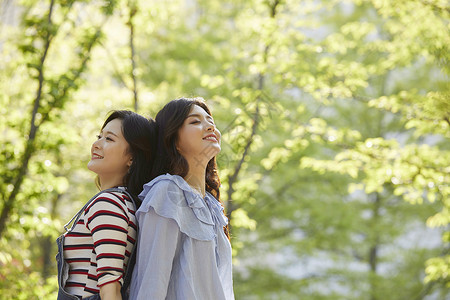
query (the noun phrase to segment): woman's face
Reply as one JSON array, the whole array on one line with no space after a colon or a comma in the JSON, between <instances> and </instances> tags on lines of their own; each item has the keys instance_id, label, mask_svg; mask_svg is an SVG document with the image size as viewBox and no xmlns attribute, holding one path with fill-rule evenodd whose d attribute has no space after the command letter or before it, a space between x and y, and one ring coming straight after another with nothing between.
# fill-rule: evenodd
<instances>
[{"instance_id":1,"label":"woman's face","mask_svg":"<svg viewBox=\"0 0 450 300\"><path fill-rule=\"evenodd\" d=\"M88 169L98 174L102 182L102 177L108 177L108 179L117 177L119 181L118 184L122 184L121 179L124 177L132 163L132 156L128 149L129 146L122 133L122 121L119 119L113 119L103 128L97 140L93 144L91 148L91 159L88 165Z\"/></svg>"},{"instance_id":2,"label":"woman's face","mask_svg":"<svg viewBox=\"0 0 450 300\"><path fill-rule=\"evenodd\" d=\"M221 137L220 131L216 127L213 119L204 109L197 105L193 105L189 113L182 126L178 131L178 140L176 144L178 150L189 163L207 164L211 159L219 153L221 149L220 145Z\"/></svg>"}]
</instances>

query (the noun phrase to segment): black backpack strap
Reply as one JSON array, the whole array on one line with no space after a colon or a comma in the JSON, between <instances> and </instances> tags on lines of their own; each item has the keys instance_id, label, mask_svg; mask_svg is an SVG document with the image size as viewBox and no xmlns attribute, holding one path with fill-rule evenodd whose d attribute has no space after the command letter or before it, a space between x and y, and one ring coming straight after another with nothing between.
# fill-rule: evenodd
<instances>
[{"instance_id":1,"label":"black backpack strap","mask_svg":"<svg viewBox=\"0 0 450 300\"><path fill-rule=\"evenodd\" d=\"M127 269L124 278L123 284L121 290L122 298L123 300L127 300L129 298L130 290L130 285L134 268L136 261L137 249L137 245L135 244L131 253L128 263Z\"/></svg>"}]
</instances>

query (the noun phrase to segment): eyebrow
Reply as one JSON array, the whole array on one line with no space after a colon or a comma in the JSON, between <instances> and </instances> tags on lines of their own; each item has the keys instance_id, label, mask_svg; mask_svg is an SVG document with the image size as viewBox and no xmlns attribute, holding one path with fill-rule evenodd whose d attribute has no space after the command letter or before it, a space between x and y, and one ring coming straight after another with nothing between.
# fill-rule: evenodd
<instances>
[{"instance_id":1,"label":"eyebrow","mask_svg":"<svg viewBox=\"0 0 450 300\"><path fill-rule=\"evenodd\" d=\"M185 118L193 117L197 117L201 118L203 116L199 114L191 114L189 115ZM205 118L210 119L213 121L214 121L212 117L212 115L211 117L208 113Z\"/></svg>"},{"instance_id":2,"label":"eyebrow","mask_svg":"<svg viewBox=\"0 0 450 300\"><path fill-rule=\"evenodd\" d=\"M114 132L110 131L103 132L102 130L102 133L107 134L111 134L117 137L118 137Z\"/></svg>"}]
</instances>

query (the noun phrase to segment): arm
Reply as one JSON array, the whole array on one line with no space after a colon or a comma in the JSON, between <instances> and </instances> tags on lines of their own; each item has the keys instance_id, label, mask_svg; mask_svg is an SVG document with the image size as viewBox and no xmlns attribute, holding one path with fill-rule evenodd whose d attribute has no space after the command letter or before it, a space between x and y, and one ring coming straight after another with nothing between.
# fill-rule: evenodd
<instances>
[{"instance_id":1,"label":"arm","mask_svg":"<svg viewBox=\"0 0 450 300\"><path fill-rule=\"evenodd\" d=\"M100 287L100 296L102 300L122 300L121 291L120 293L121 287L121 286L119 282L115 281L115 282L108 283Z\"/></svg>"},{"instance_id":2,"label":"arm","mask_svg":"<svg viewBox=\"0 0 450 300\"><path fill-rule=\"evenodd\" d=\"M153 300L166 299L167 291L172 271L172 266L177 248L181 235L178 225L174 220L160 216L150 207L148 211L138 212L137 216L139 221L139 233L137 259L135 269L135 273L132 282L131 298L140 300L143 299L151 299Z\"/></svg>"},{"instance_id":3,"label":"arm","mask_svg":"<svg viewBox=\"0 0 450 300\"><path fill-rule=\"evenodd\" d=\"M130 221L127 212L125 203L116 195L109 193L101 193L85 211L86 220L84 225L91 231L97 262L97 284L100 289L100 293L106 296L101 299L120 299L120 288L123 281L125 252L127 244L127 239ZM118 294L114 293L118 289Z\"/></svg>"}]
</instances>

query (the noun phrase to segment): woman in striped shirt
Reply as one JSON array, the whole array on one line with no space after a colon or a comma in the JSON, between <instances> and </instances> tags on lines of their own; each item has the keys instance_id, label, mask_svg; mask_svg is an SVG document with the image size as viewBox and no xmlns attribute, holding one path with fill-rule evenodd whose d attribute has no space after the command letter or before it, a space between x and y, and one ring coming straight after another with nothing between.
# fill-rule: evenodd
<instances>
[{"instance_id":1,"label":"woman in striped shirt","mask_svg":"<svg viewBox=\"0 0 450 300\"><path fill-rule=\"evenodd\" d=\"M91 150L91 158L87 168L97 174L97 184L101 191L90 200L69 223L75 219L71 228L58 239L59 252L57 256L58 264L58 281L59 285L58 300L71 299L120 299L126 296L125 275L131 271L132 265L130 257L133 252L137 235L137 224L135 213L139 204L136 196L142 191L143 184L149 180L151 167L153 163L156 132L156 126L153 120L149 120L131 111L113 111L105 121L97 140L93 144Z\"/></svg>"}]
</instances>

